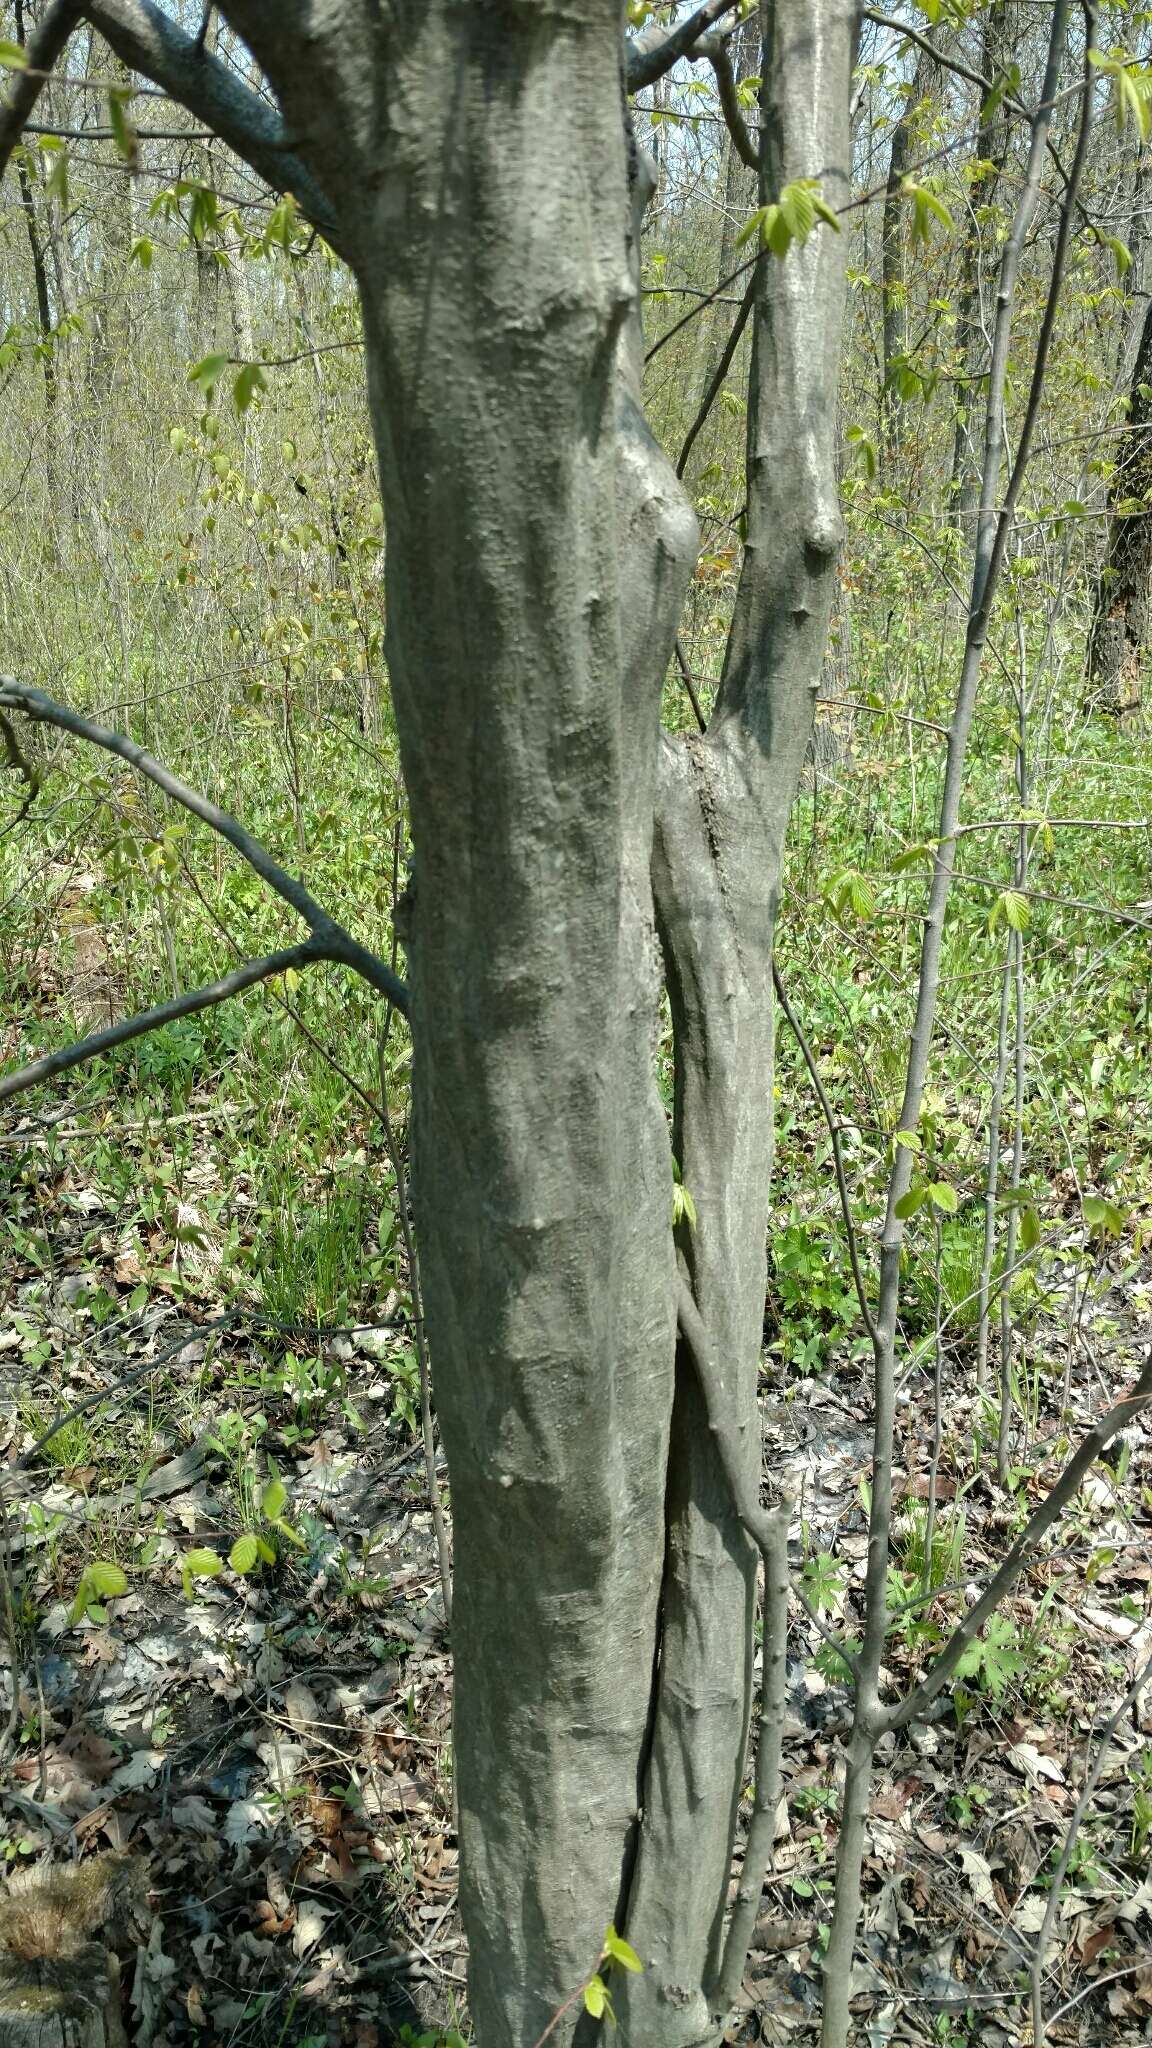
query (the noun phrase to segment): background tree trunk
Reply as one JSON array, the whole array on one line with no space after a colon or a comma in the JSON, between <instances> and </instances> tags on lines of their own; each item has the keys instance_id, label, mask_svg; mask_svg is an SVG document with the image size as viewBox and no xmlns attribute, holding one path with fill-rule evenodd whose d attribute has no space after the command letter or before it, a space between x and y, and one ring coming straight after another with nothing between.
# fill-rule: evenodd
<instances>
[{"instance_id":1,"label":"background tree trunk","mask_svg":"<svg viewBox=\"0 0 1152 2048\"><path fill-rule=\"evenodd\" d=\"M1010 142L1008 116L1002 102L988 113L982 106L976 142L976 167L970 189L962 274L957 303L957 337L960 366L956 385L957 405L952 471L952 490L957 522L970 541L975 541L974 520L979 497L980 410L977 385L986 373L989 350L983 307L983 287L998 261L998 251L984 211L992 205ZM989 0L984 26L980 66L983 76L995 83L1012 59L1015 24L1010 0Z\"/></svg>"},{"instance_id":2,"label":"background tree trunk","mask_svg":"<svg viewBox=\"0 0 1152 2048\"><path fill-rule=\"evenodd\" d=\"M1152 305L1147 304L1133 371L1128 414L1109 494L1109 520L1105 555L1097 583L1087 665L1088 680L1100 693L1101 709L1125 722L1141 709L1143 668L1152 639L1152 403Z\"/></svg>"},{"instance_id":3,"label":"background tree trunk","mask_svg":"<svg viewBox=\"0 0 1152 2048\"><path fill-rule=\"evenodd\" d=\"M929 52L920 50L903 108L893 130L882 222L883 351L881 409L881 451L886 464L898 456L901 436L902 402L898 387L899 367L908 347L906 255L907 249L906 205L901 192L912 161L917 118L937 78L937 67Z\"/></svg>"}]
</instances>

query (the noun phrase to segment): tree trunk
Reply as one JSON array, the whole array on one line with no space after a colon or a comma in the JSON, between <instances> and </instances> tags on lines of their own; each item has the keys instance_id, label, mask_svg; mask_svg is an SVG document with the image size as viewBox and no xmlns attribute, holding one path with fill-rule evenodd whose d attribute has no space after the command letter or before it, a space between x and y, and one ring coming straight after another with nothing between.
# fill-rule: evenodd
<instances>
[{"instance_id":1,"label":"tree trunk","mask_svg":"<svg viewBox=\"0 0 1152 2048\"><path fill-rule=\"evenodd\" d=\"M766 1279L766 1229L772 1158L772 937L783 838L811 730L827 633L840 531L836 460L837 387L843 298L843 237L819 230L805 248L760 264L754 314L747 442L747 543L721 686L707 734L664 745L653 879L677 1044L674 1145L698 1220L682 1246L751 1474L759 1472L761 1445L757 1393ZM735 1512L682 1348L678 1365L669 1486L669 1546L656 1718L628 1935L648 1967L623 1988L622 2032L670 2048L707 2039L707 1997L718 1969L732 1825L745 1776L744 1752L751 1685L755 1558ZM764 204L791 179L818 177L833 207L849 193L848 89L854 44L854 9L844 0L822 5L764 5L762 116L767 143L760 181Z\"/></svg>"},{"instance_id":2,"label":"tree trunk","mask_svg":"<svg viewBox=\"0 0 1152 2048\"><path fill-rule=\"evenodd\" d=\"M374 205L349 194L387 526L387 651L416 851L410 967L414 1048L414 1188L437 1398L451 1478L454 1531L455 1750L472 2009L484 2048L530 2048L559 2007L595 1969L606 1921L623 1921L649 1727L665 1537L664 1496L676 1345L670 1145L653 1073L660 977L649 878L661 684L695 550L695 521L617 366L637 306L616 1L467 8L432 0L405 49L387 54L388 129L376 128L359 74L334 79L329 189L360 183L364 161L378 160ZM284 82L287 117L303 132L328 81L312 59L301 105Z\"/></svg>"},{"instance_id":3,"label":"tree trunk","mask_svg":"<svg viewBox=\"0 0 1152 2048\"><path fill-rule=\"evenodd\" d=\"M1088 679L1099 695L1100 708L1123 723L1130 722L1141 709L1143 669L1152 640L1152 402L1152 302L1146 308L1133 373L1127 421L1109 491L1109 521L1105 556L1097 584L1087 666Z\"/></svg>"},{"instance_id":4,"label":"tree trunk","mask_svg":"<svg viewBox=\"0 0 1152 2048\"><path fill-rule=\"evenodd\" d=\"M90 1943L64 1961L25 1961L0 1955L0 2048L128 2048L120 2008L121 1976L117 1957L97 1943Z\"/></svg>"},{"instance_id":5,"label":"tree trunk","mask_svg":"<svg viewBox=\"0 0 1152 2048\"><path fill-rule=\"evenodd\" d=\"M906 260L906 205L901 192L912 160L917 118L937 78L937 63L929 53L921 49L906 95L904 107L893 129L882 224L883 353L883 374L881 404L881 448L886 464L898 456L901 442L902 398L899 386L900 367L907 353L908 339Z\"/></svg>"},{"instance_id":6,"label":"tree trunk","mask_svg":"<svg viewBox=\"0 0 1152 2048\"><path fill-rule=\"evenodd\" d=\"M992 205L1008 149L1009 127L1007 114L1001 103L988 114L982 106L977 135L974 172L968 202L968 228L963 247L963 264L957 316L959 364L951 489L957 522L971 542L975 537L974 524L979 495L980 411L977 388L986 371L989 350L982 303L986 269L989 275L999 260L994 234L985 241L983 211ZM982 75L993 81L1000 77L1011 59L1013 30L1009 0L990 0L984 23L981 64Z\"/></svg>"},{"instance_id":7,"label":"tree trunk","mask_svg":"<svg viewBox=\"0 0 1152 2048\"><path fill-rule=\"evenodd\" d=\"M22 156L17 164L17 180L32 266L37 323L41 338L41 356L45 393L45 456L47 492L50 501L56 500L57 474L58 395L52 314L45 257L45 241L38 218L32 184L26 162ZM17 43L22 48L27 40L23 0L16 0L15 21Z\"/></svg>"},{"instance_id":8,"label":"tree trunk","mask_svg":"<svg viewBox=\"0 0 1152 2048\"><path fill-rule=\"evenodd\" d=\"M757 1405L771 1145L771 939L781 848L819 679L838 532L833 433L845 238L821 227L804 249L759 264L748 426L748 545L713 727L691 747L660 741L658 705L697 539L690 507L640 411L637 222L644 178L622 106L620 0L430 0L403 15L366 0L302 0L226 0L227 16L264 68L361 290L371 408L387 524L387 653L416 854L409 956L414 1062L414 1176L428 1327L454 1514L455 1755L472 2015L481 2048L531 2048L563 2005L554 2043L592 2034L578 1995L597 1965L606 1922L627 1928L647 1967L615 1994L631 2048L681 2048L719 2036L711 2001L746 1751L755 1569L678 1348L671 1142L654 1075L662 964L677 1027L675 1141L699 1219L684 1248L752 1474L759 1468ZM810 175L837 205L847 193L852 0L780 0L763 8L770 143L763 187Z\"/></svg>"}]
</instances>

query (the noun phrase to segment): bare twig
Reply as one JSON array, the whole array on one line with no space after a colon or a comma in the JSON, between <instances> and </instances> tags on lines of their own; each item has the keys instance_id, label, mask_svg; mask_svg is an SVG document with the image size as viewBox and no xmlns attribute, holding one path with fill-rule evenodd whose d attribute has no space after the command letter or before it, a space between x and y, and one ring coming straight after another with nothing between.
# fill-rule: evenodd
<instances>
[{"instance_id":1,"label":"bare twig","mask_svg":"<svg viewBox=\"0 0 1152 2048\"><path fill-rule=\"evenodd\" d=\"M421 1431L429 1502L437 1548L438 1564L446 1624L450 1625L452 1612L452 1582L450 1549L436 1470L436 1454L431 1391L431 1371L421 1305L418 1257L408 1211L408 1189L401 1151L396 1141L388 1104L387 1083L382 1047L380 1066L380 1114L386 1145L396 1181L398 1217L406 1255L415 1317L414 1340L418 1364L421 1402Z\"/></svg>"},{"instance_id":2,"label":"bare twig","mask_svg":"<svg viewBox=\"0 0 1152 2048\"><path fill-rule=\"evenodd\" d=\"M743 1867L724 1946L722 1962L711 2004L727 2014L737 1999L751 1944L766 1880L771 1867L781 1784L781 1758L786 1698L786 1660L789 1583L787 1549L788 1513L784 1508L770 1519L771 1546L762 1553L764 1565L763 1633L761 1695L757 1741L754 1806L746 1840Z\"/></svg>"},{"instance_id":3,"label":"bare twig","mask_svg":"<svg viewBox=\"0 0 1152 2048\"><path fill-rule=\"evenodd\" d=\"M676 466L676 476L683 478L690 453L708 418L730 368L754 305L756 281L754 273L747 287L723 350L700 404L697 414L687 432Z\"/></svg>"},{"instance_id":4,"label":"bare twig","mask_svg":"<svg viewBox=\"0 0 1152 2048\"><path fill-rule=\"evenodd\" d=\"M1110 1741L1124 1715L1134 1703L1152 1673L1152 1656L1140 1668L1130 1687L1101 1732L1096 1754L1069 1822L1060 1856L1050 1879L1045 1914L1037 1939L1030 1975L1034 2048L1044 2048L1047 2036L1043 2002L1043 1971L1054 1920L1061 1903L1062 1889L1083 1820L1093 1797L1106 1760Z\"/></svg>"},{"instance_id":5,"label":"bare twig","mask_svg":"<svg viewBox=\"0 0 1152 2048\"><path fill-rule=\"evenodd\" d=\"M11 1072L0 1076L0 1101L4 1101L58 1075L177 1020L223 1003L259 982L330 956L319 940L313 939L246 963L218 981L180 995L164 1003L135 1014Z\"/></svg>"},{"instance_id":6,"label":"bare twig","mask_svg":"<svg viewBox=\"0 0 1152 2048\"><path fill-rule=\"evenodd\" d=\"M876 1331L864 1281L842 1154L840 1125L823 1085L818 1066L802 1026L793 1008L778 966L773 962L773 980L775 993L795 1038L821 1109L829 1133L837 1185L854 1283L863 1323L870 1339L876 1341Z\"/></svg>"},{"instance_id":7,"label":"bare twig","mask_svg":"<svg viewBox=\"0 0 1152 2048\"><path fill-rule=\"evenodd\" d=\"M844 1793L832 1925L825 1958L821 2048L845 2048L849 2032L853 1953L861 1906L861 1878L875 1742L890 1718L879 1703L879 1678L887 1629L887 1577L891 1543L896 1341L901 1279L904 1198L911 1186L915 1144L936 1027L944 927L954 869L955 835L964 788L967 753L992 609L1039 411L1071 230L1078 181L1085 161L1093 108L1091 71L1086 61L1081 87L1082 109L1075 161L1060 214L1047 297L1036 347L1031 383L1011 474L999 513L995 505L1003 452L1003 408L1017 284L1025 241L1036 211L1052 108L1067 40L1069 0L1054 0L1040 107L1033 116L1024 184L1001 260L986 402L982 483L965 647L949 738L935 857L921 944L915 1018L909 1046L904 1090L880 1242L880 1272L876 1318L874 1444L863 1638Z\"/></svg>"}]
</instances>

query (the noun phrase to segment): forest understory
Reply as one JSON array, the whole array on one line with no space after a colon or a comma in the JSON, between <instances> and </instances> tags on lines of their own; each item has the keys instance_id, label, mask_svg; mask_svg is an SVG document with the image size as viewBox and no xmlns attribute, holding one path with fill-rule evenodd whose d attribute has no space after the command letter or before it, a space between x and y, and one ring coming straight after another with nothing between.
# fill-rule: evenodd
<instances>
[{"instance_id":1,"label":"forest understory","mask_svg":"<svg viewBox=\"0 0 1152 2048\"><path fill-rule=\"evenodd\" d=\"M144 1920L84 1928L120 1959L131 2048L464 2048L472 2039L452 1752L451 1492L423 1317L410 1032L400 1006L414 829L386 648L388 538L365 393L365 323L352 271L306 212L82 27L46 81L0 188L0 1888L0 2048L18 1905L49 1872L142 1871ZM697 515L700 540L659 709L681 757L724 707L762 458L750 345L780 309L753 294L836 241L848 278L833 484L843 529L835 550L803 546L832 591L828 647L801 689L816 721L763 931L776 998L774 1138L760 1391L762 1507L787 1504L789 1581L781 1787L770 1866L728 2041L808 2044L819 2035L853 1709L869 1614L881 1613L880 1699L893 1709L951 1643L1085 1438L1152 1360L1152 424L1152 28L1127 5L1071 10L1058 96L1040 103L1053 7L1003 0L863 12L844 205L833 211L812 178L757 189L761 40L777 13L733 3L718 39L633 90L633 122L657 175L638 253L646 414ZM1152 1408L1143 1392L926 1709L878 1738L851 2001L854 2048L1145 2048L1152 2040ZM874 1344L887 1255L896 1278L894 1504L886 1579L866 1591L883 1347ZM217 804L378 963L373 986L327 952L290 964L298 905L209 814ZM653 1017L656 1080L674 1153L683 1073L669 996ZM158 1004L167 1020L65 1072L21 1071ZM667 1268L713 1223L671 1159ZM268 87L240 36L209 7L201 36L234 85ZM0 5L0 83L8 93L45 6ZM751 1743L728 1900L735 1900L756 1787ZM234 1000L195 1004L241 961L265 963ZM557 767L555 817L572 818L585 759ZM1003 542L986 617L977 566L993 525ZM631 29L673 27L686 8L641 0ZM514 1667L526 1630L513 1601L497 1647ZM926 1028L919 1007L929 932L941 940ZM527 558L543 524L536 505L509 523ZM604 1190L568 1189L573 1229Z\"/></svg>"}]
</instances>

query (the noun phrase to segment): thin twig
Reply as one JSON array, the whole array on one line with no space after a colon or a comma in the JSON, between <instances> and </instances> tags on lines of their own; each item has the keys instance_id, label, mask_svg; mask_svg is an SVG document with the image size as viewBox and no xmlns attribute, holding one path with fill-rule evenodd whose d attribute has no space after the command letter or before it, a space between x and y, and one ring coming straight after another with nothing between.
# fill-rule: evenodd
<instances>
[{"instance_id":1,"label":"thin twig","mask_svg":"<svg viewBox=\"0 0 1152 2048\"><path fill-rule=\"evenodd\" d=\"M774 990L800 1051L829 1132L838 1191L855 1288L863 1322L870 1340L876 1343L877 1333L865 1286L842 1154L840 1125L824 1087L815 1058L801 1024L793 1008L778 966L773 962Z\"/></svg>"},{"instance_id":2,"label":"thin twig","mask_svg":"<svg viewBox=\"0 0 1152 2048\"><path fill-rule=\"evenodd\" d=\"M754 305L756 280L754 273L740 303L740 307L716 367L701 401L697 414L687 432L676 466L676 476L683 478L690 453L711 412L713 405L727 375Z\"/></svg>"},{"instance_id":3,"label":"thin twig","mask_svg":"<svg viewBox=\"0 0 1152 2048\"><path fill-rule=\"evenodd\" d=\"M1083 1820L1093 1797L1107 1757L1109 1743L1123 1716L1133 1704L1152 1673L1151 1655L1140 1668L1127 1692L1102 1730L1095 1757L1068 1825L1062 1850L1050 1880L1044 1918L1038 1935L1030 1973L1030 1984L1033 2030L1033 2048L1044 2048L1047 2036L1043 2004L1043 1970L1054 1920L1061 1903L1063 1885Z\"/></svg>"},{"instance_id":4,"label":"thin twig","mask_svg":"<svg viewBox=\"0 0 1152 2048\"><path fill-rule=\"evenodd\" d=\"M165 794L224 838L278 896L307 924L314 938L322 943L325 957L353 968L406 1016L409 1012L407 988L385 962L353 938L321 906L302 882L288 873L238 821L181 780L127 735L101 726L36 689L21 685L13 678L0 673L0 709L18 712L35 722L48 723L127 762Z\"/></svg>"},{"instance_id":5,"label":"thin twig","mask_svg":"<svg viewBox=\"0 0 1152 2048\"><path fill-rule=\"evenodd\" d=\"M1111 1439L1152 1402L1152 1349L1135 1384L1088 1430L1049 1493L1033 1512L980 1599L973 1604L919 1682L900 1704L879 1717L882 1729L898 1729L919 1716L953 1674L966 1648L1009 1593L1048 1530L1058 1519Z\"/></svg>"},{"instance_id":6,"label":"thin twig","mask_svg":"<svg viewBox=\"0 0 1152 2048\"><path fill-rule=\"evenodd\" d=\"M27 47L25 66L8 75L6 99L0 109L0 178L3 173L46 81L81 16L81 0L54 0Z\"/></svg>"}]
</instances>

